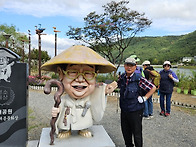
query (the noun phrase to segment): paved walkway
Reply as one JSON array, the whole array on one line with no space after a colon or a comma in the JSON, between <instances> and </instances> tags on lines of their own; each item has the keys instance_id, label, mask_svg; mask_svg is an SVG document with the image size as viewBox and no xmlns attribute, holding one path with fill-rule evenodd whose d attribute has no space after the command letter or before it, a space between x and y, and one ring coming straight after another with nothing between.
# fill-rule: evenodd
<instances>
[{"instance_id":1,"label":"paved walkway","mask_svg":"<svg viewBox=\"0 0 196 147\"><path fill-rule=\"evenodd\" d=\"M166 147L164 146L173 147L196 147L196 142L195 138L196 134L196 119L195 115L188 112L180 109L181 107L172 106L171 117L163 117L159 115L160 109L158 103L154 103L154 118L150 120L143 120L143 131L144 147ZM30 90L29 95L29 106L30 110L29 129L29 139L31 142L39 140L42 129L46 127L50 127L49 122L50 122L51 114L50 116L51 109L54 103L53 95L47 95L43 94L43 91L37 90ZM120 111L118 103L117 98L113 97L108 97L108 101L105 113L103 119L99 122L94 124L102 125L105 129L117 147L124 147L124 143L120 127ZM172 98L173 100L186 103L190 102L195 105L196 103L196 98L190 95L178 94L174 91ZM153 98L158 99L156 92L153 96ZM196 109L192 109L190 110L196 111ZM28 147L33 147L32 145Z\"/></svg>"}]
</instances>

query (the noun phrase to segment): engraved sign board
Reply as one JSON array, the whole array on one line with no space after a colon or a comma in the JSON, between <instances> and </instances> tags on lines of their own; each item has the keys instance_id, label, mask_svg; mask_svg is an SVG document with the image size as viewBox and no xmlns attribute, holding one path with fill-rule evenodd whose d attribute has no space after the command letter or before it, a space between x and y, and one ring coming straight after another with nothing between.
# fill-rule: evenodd
<instances>
[{"instance_id":1,"label":"engraved sign board","mask_svg":"<svg viewBox=\"0 0 196 147\"><path fill-rule=\"evenodd\" d=\"M25 63L19 63L18 61L20 57L18 55L6 48L0 48L0 146L7 147L26 147L27 137L27 98L28 94L27 77L27 64Z\"/></svg>"}]
</instances>

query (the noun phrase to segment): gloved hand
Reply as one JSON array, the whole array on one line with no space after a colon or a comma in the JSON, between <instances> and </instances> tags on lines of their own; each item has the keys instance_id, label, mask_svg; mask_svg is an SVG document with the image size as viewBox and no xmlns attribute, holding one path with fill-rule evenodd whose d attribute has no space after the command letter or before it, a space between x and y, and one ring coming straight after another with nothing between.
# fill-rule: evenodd
<instances>
[{"instance_id":1,"label":"gloved hand","mask_svg":"<svg viewBox=\"0 0 196 147\"><path fill-rule=\"evenodd\" d=\"M145 102L147 98L146 97L138 96L138 100L140 104L141 103Z\"/></svg>"}]
</instances>

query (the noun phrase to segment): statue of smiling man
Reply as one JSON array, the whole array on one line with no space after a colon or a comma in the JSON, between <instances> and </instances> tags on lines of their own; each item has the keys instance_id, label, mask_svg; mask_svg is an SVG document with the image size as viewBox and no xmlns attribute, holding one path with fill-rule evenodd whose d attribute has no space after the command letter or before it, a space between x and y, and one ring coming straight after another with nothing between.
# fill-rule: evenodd
<instances>
[{"instance_id":1,"label":"statue of smiling man","mask_svg":"<svg viewBox=\"0 0 196 147\"><path fill-rule=\"evenodd\" d=\"M78 130L80 135L87 137L91 137L92 133L87 129L92 126L94 121L99 122L102 118L105 110L106 104L106 94L111 93L117 87L117 83L115 81L110 84L106 84L96 85L96 77L98 73L108 73L117 70L115 66L91 49L87 47L78 45L80 46L74 46L66 50L57 56L56 56L44 64L42 67L43 70L52 71L58 72L60 81L61 81L63 86L66 93L64 97L60 99L62 100L58 108L53 107L52 112L52 117L58 117L55 123L56 134L58 135L58 138L65 138L71 135L71 130Z\"/></svg>"}]
</instances>

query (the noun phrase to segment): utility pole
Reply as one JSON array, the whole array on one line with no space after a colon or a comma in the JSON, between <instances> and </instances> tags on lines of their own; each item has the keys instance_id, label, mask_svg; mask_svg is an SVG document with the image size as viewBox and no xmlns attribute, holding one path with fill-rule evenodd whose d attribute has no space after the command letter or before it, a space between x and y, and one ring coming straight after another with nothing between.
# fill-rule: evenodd
<instances>
[{"instance_id":1,"label":"utility pole","mask_svg":"<svg viewBox=\"0 0 196 147\"><path fill-rule=\"evenodd\" d=\"M22 61L24 64L24 44L25 40L21 39L23 40L21 40L23 44L22 49Z\"/></svg>"},{"instance_id":2,"label":"utility pole","mask_svg":"<svg viewBox=\"0 0 196 147\"><path fill-rule=\"evenodd\" d=\"M29 60L29 75L31 75L31 35L30 30L28 30L29 34L28 32L29 38L29 52L28 56Z\"/></svg>"},{"instance_id":3,"label":"utility pole","mask_svg":"<svg viewBox=\"0 0 196 147\"><path fill-rule=\"evenodd\" d=\"M8 39L9 39L11 35L9 34L4 34L3 36L5 37L6 41L6 45L5 45L7 49L8 47Z\"/></svg>"},{"instance_id":4,"label":"utility pole","mask_svg":"<svg viewBox=\"0 0 196 147\"><path fill-rule=\"evenodd\" d=\"M55 34L55 57L57 54L57 32L62 32L57 30L56 31L56 27L53 27Z\"/></svg>"},{"instance_id":5,"label":"utility pole","mask_svg":"<svg viewBox=\"0 0 196 147\"><path fill-rule=\"evenodd\" d=\"M12 51L14 51L15 47L15 41L16 40L12 39Z\"/></svg>"},{"instance_id":6,"label":"utility pole","mask_svg":"<svg viewBox=\"0 0 196 147\"><path fill-rule=\"evenodd\" d=\"M41 35L42 34L38 33L38 40L39 54L39 78L41 78Z\"/></svg>"},{"instance_id":7,"label":"utility pole","mask_svg":"<svg viewBox=\"0 0 196 147\"><path fill-rule=\"evenodd\" d=\"M38 34L38 40L39 54L39 78L41 78L41 35L45 35L47 34L42 34L42 33L45 29L46 28L41 28L41 24L39 24L40 26L38 29L37 26L35 26L36 28L35 32L36 30L36 34Z\"/></svg>"},{"instance_id":8,"label":"utility pole","mask_svg":"<svg viewBox=\"0 0 196 147\"><path fill-rule=\"evenodd\" d=\"M24 50L24 46L25 42L26 42L28 41L24 39L24 36L22 36L21 38L20 36L22 43L22 61L24 64L24 57L25 53Z\"/></svg>"}]
</instances>

